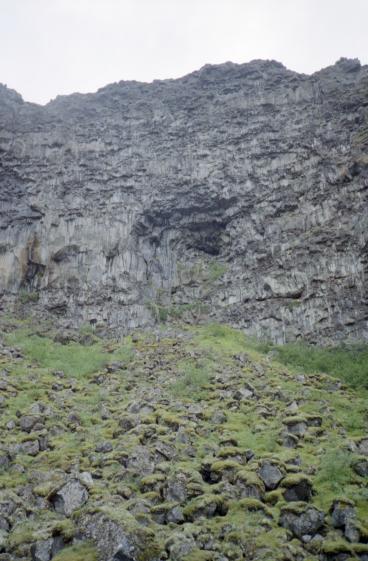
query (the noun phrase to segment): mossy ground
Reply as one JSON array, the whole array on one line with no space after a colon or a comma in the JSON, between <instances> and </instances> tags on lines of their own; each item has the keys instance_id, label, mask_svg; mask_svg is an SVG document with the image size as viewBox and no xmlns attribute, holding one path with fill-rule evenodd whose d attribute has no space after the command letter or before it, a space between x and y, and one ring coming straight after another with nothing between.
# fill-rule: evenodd
<instances>
[{"instance_id":1,"label":"mossy ground","mask_svg":"<svg viewBox=\"0 0 368 561\"><path fill-rule=\"evenodd\" d=\"M34 456L18 451L11 459L11 466L0 471L0 494L14 493L22 502L22 489L32 488L31 504L20 506L20 517L10 530L7 546L14 556L21 556L21 549L56 532L64 533L71 545L55 557L59 561L95 560L97 553L91 544L72 544L74 529L84 511L104 512L118 521L133 517L138 526L151 531L164 556L170 550L164 545L177 533L187 532L195 538L195 549L182 559L215 559L220 553L228 559L284 559L290 545L286 530L278 526L280 510L284 505L282 480L278 490L266 492L258 474L260 462L268 458L286 473L285 488L302 477L312 483L314 495L311 502L327 514L334 498L343 495L355 502L359 523L364 525L368 512L368 495L364 479L354 472L351 466L360 453L354 450L354 441L367 434L367 393L362 382L356 391L358 375L349 387L335 387L333 375L349 382L339 369L318 372L317 363L306 361L304 382L300 380L302 365L278 353L275 361L268 354L269 349L249 340L240 332L223 325L187 326L168 326L154 333L137 333L134 338L106 341L86 332L88 344L79 341L63 344L54 341L52 325L44 329L4 319L2 339L6 348L19 348L19 353L0 355L5 400L0 418L4 450L14 450L25 441L47 437L47 447ZM59 474L79 473L85 471L91 473L94 481L87 504L75 512L67 528L56 527L66 523L46 502ZM285 447L282 436L287 416L306 419L307 431L294 448ZM41 427L29 433L20 430L19 417L33 412L41 403ZM185 521L158 524L153 517L170 512L173 504L181 509ZM242 493L248 484L260 487L261 498L245 497ZM168 490L178 481L183 481L185 490L172 498ZM106 442L112 443L112 451L96 453L97 445ZM203 464L216 476L212 482L204 476ZM41 498L47 505L39 518L37 503ZM252 388L252 395L242 399L242 388ZM292 547L305 553L302 544L296 540ZM208 551L208 535L212 536L214 550ZM361 355L355 367L362 372ZM125 429L123 419L131 419L131 424ZM297 411L288 409L293 402L297 402Z\"/></svg>"}]
</instances>

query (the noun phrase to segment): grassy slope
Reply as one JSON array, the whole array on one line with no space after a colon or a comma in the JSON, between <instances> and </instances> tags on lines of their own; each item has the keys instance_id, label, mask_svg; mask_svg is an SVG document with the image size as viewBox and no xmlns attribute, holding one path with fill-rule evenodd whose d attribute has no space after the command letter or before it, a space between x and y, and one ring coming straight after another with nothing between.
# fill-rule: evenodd
<instances>
[{"instance_id":1,"label":"grassy slope","mask_svg":"<svg viewBox=\"0 0 368 561\"><path fill-rule=\"evenodd\" d=\"M308 352L302 369L303 355L277 349L277 361L272 361L264 353L271 349L248 340L239 332L218 324L181 330L179 337L168 329L157 342L153 336L142 334L134 345L129 338L121 341L103 342L97 339L89 346L73 343L62 345L43 335L34 335L31 327L12 329L4 336L8 345L20 348L24 355L23 359L0 358L2 368L8 368L11 388L1 419L1 428L16 417L16 412L26 413L33 402L40 401L53 408L54 415L45 421L48 428L57 427L51 448L33 457L20 453L15 461L27 471L0 472L0 489L16 491L21 484L30 483L42 497L55 484L51 480L42 487L33 484L32 473L38 470L69 470L72 465L79 465L79 469L102 474L91 492L88 508L107 510L112 517L125 516L127 505L114 503L114 497L121 487L119 457L135 449L146 430L155 433L159 440L177 448L178 458L159 468L168 477L180 470L189 473L202 490L202 497L223 496L229 503L228 515L196 521L199 531L218 534L225 522L231 524L237 538L225 544L229 558L242 559L250 542L257 551L267 535L268 548L258 551L259 559L282 556L286 532L277 525L280 509L284 503L282 497L266 496L271 519L266 520L259 508L244 514L244 506L228 497L222 488L205 484L199 474L201 463L209 456L225 471L233 451L220 443L225 439L234 440L240 452L251 448L258 458L269 457L287 466L287 461L296 456L302 458L302 470L312 475L315 492L313 503L327 511L335 496L344 495L355 501L361 523L366 521L368 496L363 480L350 469L354 456L346 445L367 433L367 394L363 377L364 365L360 355L356 366L349 368L347 353L340 361L316 362ZM323 415L322 431L310 430L296 451L283 447L279 439L286 403L294 399L300 402L299 415ZM50 532L61 520L46 511L41 517L15 527L10 536L10 547L15 551ZM153 412L142 415L140 426L121 437L117 437L120 417L126 415L129 404L138 400L152 404ZM250 400L237 405L226 396L226 390L241 387L244 382L251 383L261 398L258 402ZM315 373L317 364L356 387L360 385L359 393L353 388L331 391L331 377ZM173 439L178 426L188 435L197 454L190 458ZM144 496L140 474L132 472L124 484L136 499ZM96 442L112 441L115 449L102 460L95 453ZM185 413L190 404L199 404L203 413L193 425ZM21 443L28 436L16 429L6 434L6 444ZM163 544L173 531L169 526L154 526L158 541ZM59 557L66 561L77 561L84 550L73 549ZM123 362L119 371L105 376L104 365L118 361ZM222 410L228 415L225 423L217 426L212 420L214 413ZM80 421L74 428L68 420L70 413L77 413ZM110 418L101 419L101 405L108 407ZM302 371L308 374L303 385L294 374ZM54 370L63 370L66 376L60 380L54 376ZM260 407L270 411L271 415L265 417L258 412ZM95 378L104 375L106 382L95 384ZM196 551L193 558L199 559L208 553ZM63 387L57 391L51 389L56 380ZM353 370L360 373L351 380L347 375ZM94 552L89 548L88 558L94 559ZM247 469L255 471L256 465L247 464ZM156 400L155 390L161 395ZM155 365L153 370L146 365Z\"/></svg>"}]
</instances>

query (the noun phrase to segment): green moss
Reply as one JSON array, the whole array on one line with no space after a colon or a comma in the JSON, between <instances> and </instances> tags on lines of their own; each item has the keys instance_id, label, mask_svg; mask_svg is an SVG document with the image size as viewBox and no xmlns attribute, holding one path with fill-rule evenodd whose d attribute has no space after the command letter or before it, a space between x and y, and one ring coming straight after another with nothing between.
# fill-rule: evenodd
<instances>
[{"instance_id":1,"label":"green moss","mask_svg":"<svg viewBox=\"0 0 368 561\"><path fill-rule=\"evenodd\" d=\"M185 422L176 415L173 414L163 410L157 410L156 413L156 417L157 421L163 423L167 425L175 430L177 430L180 426L185 424Z\"/></svg>"},{"instance_id":2,"label":"green moss","mask_svg":"<svg viewBox=\"0 0 368 561\"><path fill-rule=\"evenodd\" d=\"M232 446L227 446L222 448L221 448L217 455L218 455L219 458L225 458L237 456L241 455L241 451L238 447Z\"/></svg>"},{"instance_id":3,"label":"green moss","mask_svg":"<svg viewBox=\"0 0 368 561\"><path fill-rule=\"evenodd\" d=\"M91 544L85 543L80 544L71 546L64 549L56 555L53 559L55 561L98 561L99 557L98 553L95 547Z\"/></svg>"},{"instance_id":4,"label":"green moss","mask_svg":"<svg viewBox=\"0 0 368 561\"><path fill-rule=\"evenodd\" d=\"M291 426L299 423L303 423L303 422L307 424L307 420L305 416L300 416L302 415L296 416L297 415L293 416L287 417L282 420L283 424L288 425L286 426Z\"/></svg>"},{"instance_id":5,"label":"green moss","mask_svg":"<svg viewBox=\"0 0 368 561\"><path fill-rule=\"evenodd\" d=\"M165 481L166 477L164 474L160 473L156 473L147 476L141 479L140 486L142 488L148 488L153 487L158 483Z\"/></svg>"},{"instance_id":6,"label":"green moss","mask_svg":"<svg viewBox=\"0 0 368 561\"><path fill-rule=\"evenodd\" d=\"M220 495L209 494L205 494L190 501L186 506L183 511L185 517L190 520L194 520L205 512L208 507L215 505L216 509L216 512L220 512L222 509L226 508L226 502L224 498Z\"/></svg>"},{"instance_id":7,"label":"green moss","mask_svg":"<svg viewBox=\"0 0 368 561\"><path fill-rule=\"evenodd\" d=\"M200 550L196 548L190 553L182 558L183 561L212 561L213 559L213 552L209 551Z\"/></svg>"},{"instance_id":8,"label":"green moss","mask_svg":"<svg viewBox=\"0 0 368 561\"><path fill-rule=\"evenodd\" d=\"M227 269L227 268L226 264L220 262L214 261L212 261L208 266L208 279L211 283L215 282L221 278L225 273Z\"/></svg>"},{"instance_id":9,"label":"green moss","mask_svg":"<svg viewBox=\"0 0 368 561\"><path fill-rule=\"evenodd\" d=\"M312 479L306 475L302 473L294 473L288 475L282 480L281 485L286 488L289 488L304 482L309 484L312 485Z\"/></svg>"},{"instance_id":10,"label":"green moss","mask_svg":"<svg viewBox=\"0 0 368 561\"><path fill-rule=\"evenodd\" d=\"M259 500L254 498L244 498L236 502L233 508L237 510L254 511L262 511L270 516L272 515L270 509L263 503Z\"/></svg>"},{"instance_id":11,"label":"green moss","mask_svg":"<svg viewBox=\"0 0 368 561\"><path fill-rule=\"evenodd\" d=\"M21 290L19 293L19 300L22 304L33 303L37 302L39 299L39 293L34 291Z\"/></svg>"},{"instance_id":12,"label":"green moss","mask_svg":"<svg viewBox=\"0 0 368 561\"><path fill-rule=\"evenodd\" d=\"M253 471L245 469L240 469L237 473L236 479L240 481L247 485L251 485L256 486L261 490L263 491L265 490L264 485L261 479L260 479L255 471Z\"/></svg>"},{"instance_id":13,"label":"green moss","mask_svg":"<svg viewBox=\"0 0 368 561\"><path fill-rule=\"evenodd\" d=\"M70 520L63 520L54 513L48 513L42 512L31 520L22 521L15 525L9 537L9 543L11 547L16 547L25 544L47 539L53 535L58 534L63 535L67 540L74 536L75 530L74 523Z\"/></svg>"},{"instance_id":14,"label":"green moss","mask_svg":"<svg viewBox=\"0 0 368 561\"><path fill-rule=\"evenodd\" d=\"M281 507L281 511L284 512L290 512L298 515L304 512L308 508L308 504L302 501L298 501L300 502L291 502L286 504Z\"/></svg>"},{"instance_id":15,"label":"green moss","mask_svg":"<svg viewBox=\"0 0 368 561\"><path fill-rule=\"evenodd\" d=\"M216 472L214 473L219 473L223 472L227 470L238 470L242 466L237 462L233 460L227 459L226 460L222 460L216 461L211 465L211 471Z\"/></svg>"},{"instance_id":16,"label":"green moss","mask_svg":"<svg viewBox=\"0 0 368 561\"><path fill-rule=\"evenodd\" d=\"M329 555L341 553L345 553L360 554L368 552L368 544L355 544L349 543L341 539L331 540L333 541L324 540L322 544L322 552Z\"/></svg>"}]
</instances>

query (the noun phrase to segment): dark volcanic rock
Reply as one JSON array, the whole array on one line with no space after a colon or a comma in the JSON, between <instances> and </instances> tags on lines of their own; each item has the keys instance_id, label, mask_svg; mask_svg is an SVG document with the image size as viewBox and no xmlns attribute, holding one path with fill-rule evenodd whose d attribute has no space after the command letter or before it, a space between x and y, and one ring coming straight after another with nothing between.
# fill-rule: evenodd
<instances>
[{"instance_id":1,"label":"dark volcanic rock","mask_svg":"<svg viewBox=\"0 0 368 561\"><path fill-rule=\"evenodd\" d=\"M289 530L298 538L302 539L306 536L314 536L320 528L322 528L324 521L324 514L314 507L309 506L304 509L300 508L291 509L286 507L282 509L280 520L280 525Z\"/></svg>"},{"instance_id":2,"label":"dark volcanic rock","mask_svg":"<svg viewBox=\"0 0 368 561\"><path fill-rule=\"evenodd\" d=\"M159 80L149 84L121 82L104 87L94 94L61 96L43 107L23 102L19 94L0 86L0 187L2 204L0 214L0 282L4 306L13 304L21 290L22 301L38 314L53 313L61 324L107 324L124 330L153 323L158 309L192 303L194 315L199 299L220 318L245 328L248 332L278 341L304 336L313 340L367 337L367 300L360 297L367 291L367 229L368 163L366 153L368 139L367 102L368 68L355 60L345 59L308 77L288 70L279 62L258 60L245 64L209 65L178 80Z\"/></svg>"}]
</instances>

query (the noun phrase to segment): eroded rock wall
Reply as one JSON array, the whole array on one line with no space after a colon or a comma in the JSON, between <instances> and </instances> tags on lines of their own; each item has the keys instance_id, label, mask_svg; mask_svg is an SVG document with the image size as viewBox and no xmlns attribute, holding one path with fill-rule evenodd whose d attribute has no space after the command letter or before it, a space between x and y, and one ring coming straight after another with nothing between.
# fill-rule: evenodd
<instances>
[{"instance_id":1,"label":"eroded rock wall","mask_svg":"<svg viewBox=\"0 0 368 561\"><path fill-rule=\"evenodd\" d=\"M160 307L209 315L245 328L247 332L280 342L304 336L313 341L368 338L367 275L368 213L368 68L355 60L342 59L335 65L310 76L297 74L272 61L207 66L178 80L155 81L151 84L124 82L110 85L93 94L58 97L44 107L24 102L16 92L0 86L0 284L2 309L6 312L22 300L37 314L53 313L64 326L98 322L124 330L153 323Z\"/></svg>"}]
</instances>

